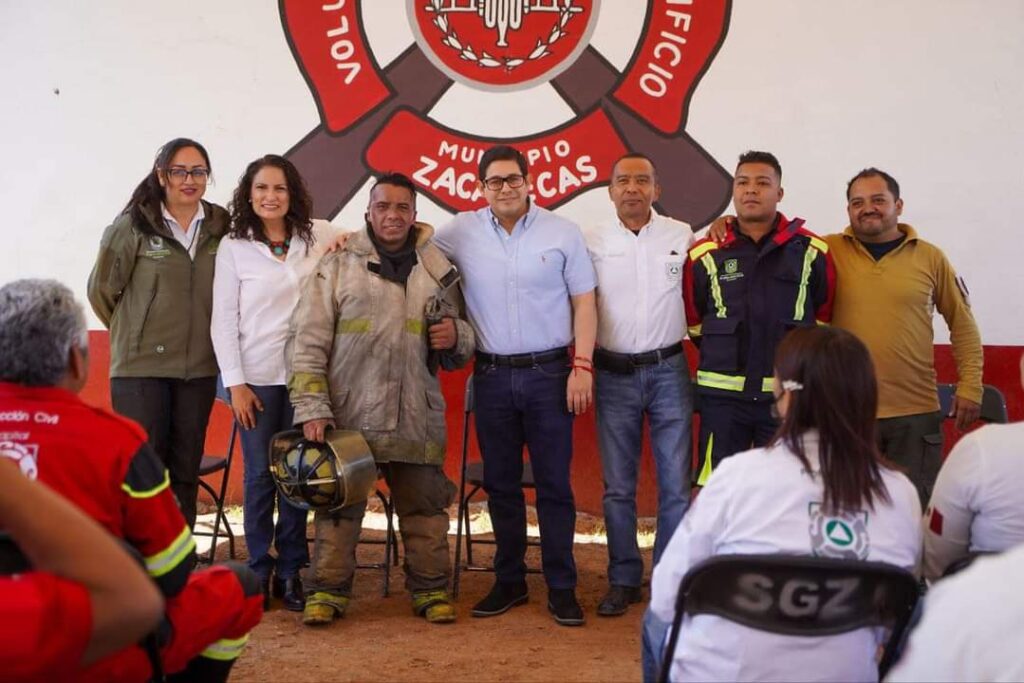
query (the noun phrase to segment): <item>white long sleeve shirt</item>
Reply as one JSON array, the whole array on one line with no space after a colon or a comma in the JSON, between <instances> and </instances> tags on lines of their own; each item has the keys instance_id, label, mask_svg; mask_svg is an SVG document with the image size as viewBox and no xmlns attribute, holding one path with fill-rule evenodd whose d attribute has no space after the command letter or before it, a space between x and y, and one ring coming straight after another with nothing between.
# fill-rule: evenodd
<instances>
[{"instance_id":1,"label":"white long sleeve shirt","mask_svg":"<svg viewBox=\"0 0 1024 683\"><path fill-rule=\"evenodd\" d=\"M989 425L964 436L955 446L940 470L924 520L924 576L930 580L938 579L950 564L972 552L1002 552L1024 541L1024 422L1005 425Z\"/></svg>"},{"instance_id":2,"label":"white long sleeve shirt","mask_svg":"<svg viewBox=\"0 0 1024 683\"><path fill-rule=\"evenodd\" d=\"M275 258L265 243L245 239L223 238L218 249L213 287L213 307L211 323L211 336L224 385L229 387L245 383L260 386L284 385L286 381L286 373L284 352L290 317L299 299L302 286L338 230L326 221L314 220L313 225L314 244L310 249L301 238L293 238L284 261Z\"/></svg>"},{"instance_id":3,"label":"white long sleeve shirt","mask_svg":"<svg viewBox=\"0 0 1024 683\"><path fill-rule=\"evenodd\" d=\"M1021 616L1024 612L1024 593L1020 589L1020 579L1024 572L1024 545L998 556L980 558L964 571L937 583L925 596L923 616L919 624L914 628L902 657L886 678L891 683L922 682L1024 681L1024 638L1021 634Z\"/></svg>"},{"instance_id":4,"label":"white long sleeve shirt","mask_svg":"<svg viewBox=\"0 0 1024 683\"><path fill-rule=\"evenodd\" d=\"M582 232L597 275L598 332L597 343L601 348L620 353L640 353L662 348L681 341L686 333L682 293L683 264L688 250L694 241L693 232L688 224L652 212L652 220L635 234L616 217L603 223L589 226Z\"/></svg>"},{"instance_id":5,"label":"white long sleeve shirt","mask_svg":"<svg viewBox=\"0 0 1024 683\"><path fill-rule=\"evenodd\" d=\"M822 512L823 489L819 472L816 434L805 434L805 449L813 470L809 474L794 454L784 446L756 449L729 457L718 467L686 515L653 571L651 609L660 620L671 624L680 581L692 567L711 556L730 554L798 554L885 562L913 571L917 565L921 549L920 504L915 488L903 474L883 469L883 479L892 502L875 501L874 508L833 516ZM711 615L685 616L671 671L672 681L877 681L876 650L882 639L876 629L868 628L829 637L786 636L760 631Z\"/></svg>"}]
</instances>

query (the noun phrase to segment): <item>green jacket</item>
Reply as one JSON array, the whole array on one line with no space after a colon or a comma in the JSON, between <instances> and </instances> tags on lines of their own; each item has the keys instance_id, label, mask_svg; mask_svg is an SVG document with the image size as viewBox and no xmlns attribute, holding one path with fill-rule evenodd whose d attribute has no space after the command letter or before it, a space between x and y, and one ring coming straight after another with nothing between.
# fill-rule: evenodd
<instances>
[{"instance_id":1,"label":"green jacket","mask_svg":"<svg viewBox=\"0 0 1024 683\"><path fill-rule=\"evenodd\" d=\"M226 234L230 218L224 208L203 201L205 217L200 224L195 259L191 259L183 246L175 239L159 214L145 209L153 234L141 231L128 214L122 214L104 231L97 259L88 281L88 297L95 313L110 331L110 377L156 377L185 379L215 376L218 370L210 335L215 256L221 237Z\"/></svg>"}]
</instances>

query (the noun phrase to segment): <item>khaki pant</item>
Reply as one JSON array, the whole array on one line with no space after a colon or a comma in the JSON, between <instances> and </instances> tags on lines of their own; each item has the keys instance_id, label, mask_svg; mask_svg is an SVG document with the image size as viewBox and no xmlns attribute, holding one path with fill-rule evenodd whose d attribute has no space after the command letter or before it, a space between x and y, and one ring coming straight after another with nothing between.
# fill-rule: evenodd
<instances>
[{"instance_id":1,"label":"khaki pant","mask_svg":"<svg viewBox=\"0 0 1024 683\"><path fill-rule=\"evenodd\" d=\"M449 517L446 509L454 499L456 488L439 466L393 462L381 466L399 522L405 560L406 588L411 592L446 588L450 573L448 539ZM331 513L317 512L314 517L315 541L310 578L306 585L307 594L322 591L350 597L356 564L356 550L366 506L364 502Z\"/></svg>"}]
</instances>

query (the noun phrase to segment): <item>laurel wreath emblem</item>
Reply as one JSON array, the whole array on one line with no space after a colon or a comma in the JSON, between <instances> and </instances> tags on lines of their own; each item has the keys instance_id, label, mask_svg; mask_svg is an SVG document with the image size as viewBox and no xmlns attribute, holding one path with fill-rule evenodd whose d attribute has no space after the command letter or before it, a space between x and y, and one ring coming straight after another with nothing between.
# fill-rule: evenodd
<instances>
[{"instance_id":1,"label":"laurel wreath emblem","mask_svg":"<svg viewBox=\"0 0 1024 683\"><path fill-rule=\"evenodd\" d=\"M533 50L527 56L496 57L483 50L478 53L468 42L461 41L456 32L442 12L440 12L444 0L430 0L430 4L426 9L434 13L433 23L444 35L441 43L458 52L461 59L474 62L478 66L484 68L503 68L507 71L511 71L527 62L539 60L552 54L550 48L567 35L565 28L569 21L576 13L572 11L574 0L565 0L559 11L558 18L546 40L539 38Z\"/></svg>"}]
</instances>

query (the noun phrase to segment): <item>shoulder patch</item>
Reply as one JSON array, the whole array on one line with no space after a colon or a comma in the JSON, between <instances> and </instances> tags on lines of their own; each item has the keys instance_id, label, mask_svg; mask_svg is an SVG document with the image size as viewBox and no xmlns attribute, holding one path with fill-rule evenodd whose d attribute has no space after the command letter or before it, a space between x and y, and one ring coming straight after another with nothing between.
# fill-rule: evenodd
<instances>
[{"instance_id":1,"label":"shoulder patch","mask_svg":"<svg viewBox=\"0 0 1024 683\"><path fill-rule=\"evenodd\" d=\"M707 238L698 242L689 250L688 254L691 261L696 261L707 252L718 249L721 246L716 242Z\"/></svg>"}]
</instances>

